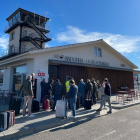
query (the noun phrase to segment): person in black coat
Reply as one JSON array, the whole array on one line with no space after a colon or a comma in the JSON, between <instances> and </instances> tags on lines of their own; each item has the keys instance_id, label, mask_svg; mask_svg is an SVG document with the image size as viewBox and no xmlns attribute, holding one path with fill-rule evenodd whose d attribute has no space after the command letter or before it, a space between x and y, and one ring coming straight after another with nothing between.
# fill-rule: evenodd
<instances>
[{"instance_id":1,"label":"person in black coat","mask_svg":"<svg viewBox=\"0 0 140 140\"><path fill-rule=\"evenodd\" d=\"M48 98L49 100L52 93L52 89L53 90L52 86L54 82L52 79L46 84L46 90L45 95L47 96L47 100Z\"/></svg>"},{"instance_id":2,"label":"person in black coat","mask_svg":"<svg viewBox=\"0 0 140 140\"><path fill-rule=\"evenodd\" d=\"M41 104L43 101L43 97L45 94L45 88L46 84L45 79L44 77L40 84L41 86L41 102L40 100Z\"/></svg>"},{"instance_id":3,"label":"person in black coat","mask_svg":"<svg viewBox=\"0 0 140 140\"><path fill-rule=\"evenodd\" d=\"M111 100L110 101L111 95L111 87L109 83L107 78L104 79L105 87L105 92L104 90L105 94L105 95L102 101L101 102L100 108L97 110L95 111L101 111L103 106L106 101L108 102L109 106L109 111L106 113L112 113Z\"/></svg>"},{"instance_id":4,"label":"person in black coat","mask_svg":"<svg viewBox=\"0 0 140 140\"><path fill-rule=\"evenodd\" d=\"M54 101L55 101L53 106L53 110L54 112L55 108L57 100L61 100L62 98L63 88L62 84L61 84L59 79L57 79L56 82L53 87L53 92L52 93L54 96Z\"/></svg>"}]
</instances>

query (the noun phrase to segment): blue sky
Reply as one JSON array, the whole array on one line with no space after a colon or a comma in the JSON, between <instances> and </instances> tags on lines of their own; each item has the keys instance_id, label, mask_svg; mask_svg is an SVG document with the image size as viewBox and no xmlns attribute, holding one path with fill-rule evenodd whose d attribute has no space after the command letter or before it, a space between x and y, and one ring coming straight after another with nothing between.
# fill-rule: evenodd
<instances>
[{"instance_id":1,"label":"blue sky","mask_svg":"<svg viewBox=\"0 0 140 140\"><path fill-rule=\"evenodd\" d=\"M19 7L45 16L47 13L47 17L51 18L51 22L47 22L51 27L51 33L54 39L46 44L46 45L51 47L56 46L74 43L77 43L94 40L103 39L108 43L114 48L122 54L139 67L140 67L140 7L139 9L140 4L140 0L23 0L12 0L12 6L11 11L13 12ZM1 0L0 7L0 51L6 49L8 42L8 36L4 33L4 29L7 24L6 18L10 15L10 4L11 0Z\"/></svg>"}]
</instances>

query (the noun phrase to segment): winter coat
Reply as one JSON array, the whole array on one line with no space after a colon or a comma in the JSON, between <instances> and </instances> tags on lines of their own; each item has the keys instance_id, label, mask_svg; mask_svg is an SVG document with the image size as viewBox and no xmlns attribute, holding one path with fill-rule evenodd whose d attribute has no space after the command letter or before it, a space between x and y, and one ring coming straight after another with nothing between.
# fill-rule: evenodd
<instances>
[{"instance_id":1,"label":"winter coat","mask_svg":"<svg viewBox=\"0 0 140 140\"><path fill-rule=\"evenodd\" d=\"M63 91L63 87L61 83L59 82L60 83L55 83L53 87L53 95L56 96L62 96Z\"/></svg>"},{"instance_id":2,"label":"winter coat","mask_svg":"<svg viewBox=\"0 0 140 140\"><path fill-rule=\"evenodd\" d=\"M85 83L84 82L80 82L78 86L78 92L81 93L85 93Z\"/></svg>"},{"instance_id":3,"label":"winter coat","mask_svg":"<svg viewBox=\"0 0 140 140\"><path fill-rule=\"evenodd\" d=\"M31 81L27 79L28 80L25 80L20 89L18 94L20 94L23 89L24 89L23 94L25 96L34 96L32 88L32 82Z\"/></svg>"},{"instance_id":4,"label":"winter coat","mask_svg":"<svg viewBox=\"0 0 140 140\"><path fill-rule=\"evenodd\" d=\"M65 97L72 98L77 98L78 88L76 85L72 85L70 88L69 92L65 95Z\"/></svg>"},{"instance_id":5,"label":"winter coat","mask_svg":"<svg viewBox=\"0 0 140 140\"><path fill-rule=\"evenodd\" d=\"M93 93L97 92L98 88L98 86L96 82L94 81L90 82L93 84Z\"/></svg>"},{"instance_id":6,"label":"winter coat","mask_svg":"<svg viewBox=\"0 0 140 140\"><path fill-rule=\"evenodd\" d=\"M86 86L86 94L89 90L92 94L93 92L93 84L90 82L88 82Z\"/></svg>"}]
</instances>

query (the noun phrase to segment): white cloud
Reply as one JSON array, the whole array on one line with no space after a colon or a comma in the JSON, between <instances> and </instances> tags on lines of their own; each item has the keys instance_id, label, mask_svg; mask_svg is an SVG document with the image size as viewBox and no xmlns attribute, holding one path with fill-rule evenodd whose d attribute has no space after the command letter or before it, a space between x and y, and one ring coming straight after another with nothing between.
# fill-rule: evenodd
<instances>
[{"instance_id":1,"label":"white cloud","mask_svg":"<svg viewBox=\"0 0 140 140\"><path fill-rule=\"evenodd\" d=\"M8 35L0 35L0 49L3 50L7 49L8 47L9 42L9 38Z\"/></svg>"},{"instance_id":2,"label":"white cloud","mask_svg":"<svg viewBox=\"0 0 140 140\"><path fill-rule=\"evenodd\" d=\"M105 33L97 32L88 32L84 30L80 29L76 27L71 26L67 26L67 30L58 34L57 35L57 41L61 42L72 43L76 43L92 41L96 40L103 39L110 45L115 49L120 52L122 53L126 53L137 52L139 50L140 42L140 38L139 36L137 37L128 36L116 34Z\"/></svg>"}]
</instances>

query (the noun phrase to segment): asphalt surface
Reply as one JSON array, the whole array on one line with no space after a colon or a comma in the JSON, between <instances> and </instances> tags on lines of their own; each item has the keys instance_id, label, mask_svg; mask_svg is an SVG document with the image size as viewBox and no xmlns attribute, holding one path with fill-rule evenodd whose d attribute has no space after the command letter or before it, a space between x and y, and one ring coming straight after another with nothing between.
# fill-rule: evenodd
<instances>
[{"instance_id":1,"label":"asphalt surface","mask_svg":"<svg viewBox=\"0 0 140 140\"><path fill-rule=\"evenodd\" d=\"M86 119L79 122L74 123L49 130L42 132L26 137L18 139L19 140L66 140L140 140L140 107L138 104L137 106L131 107L127 109L122 110L115 113L104 116L103 117Z\"/></svg>"}]
</instances>

